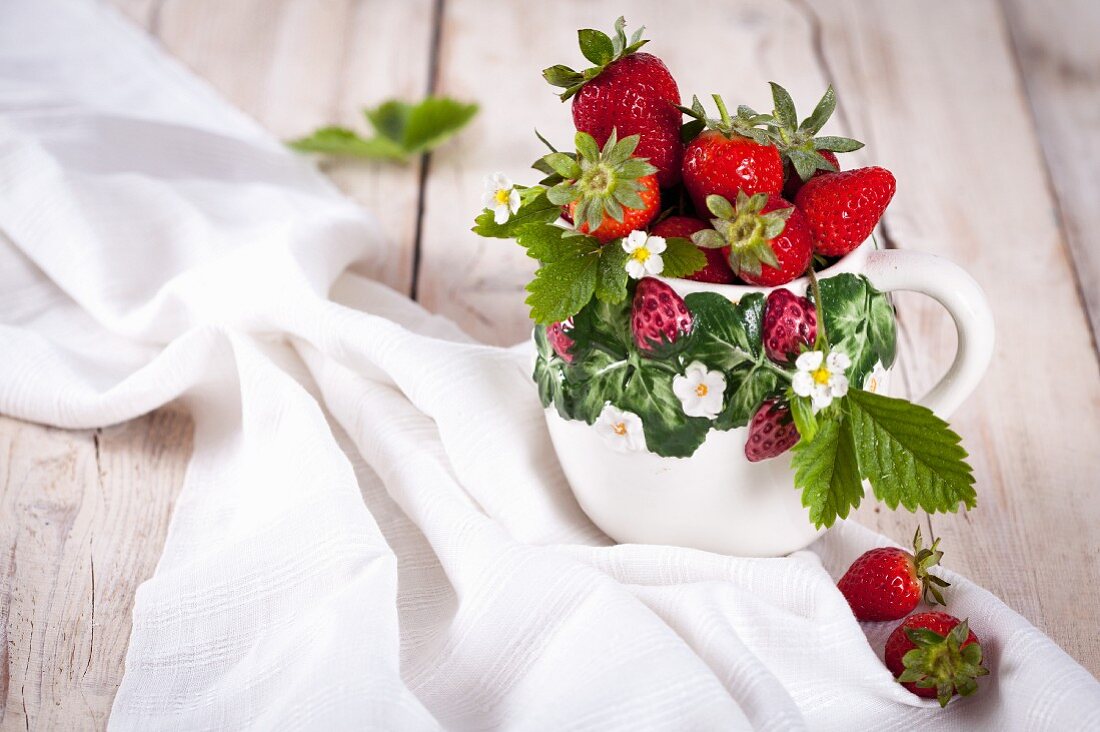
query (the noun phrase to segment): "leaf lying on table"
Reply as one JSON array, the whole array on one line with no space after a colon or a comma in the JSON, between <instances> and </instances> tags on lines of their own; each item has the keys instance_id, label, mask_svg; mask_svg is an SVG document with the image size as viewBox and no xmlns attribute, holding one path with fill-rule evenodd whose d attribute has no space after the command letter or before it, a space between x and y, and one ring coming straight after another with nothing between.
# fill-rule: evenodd
<instances>
[{"instance_id":1,"label":"leaf lying on table","mask_svg":"<svg viewBox=\"0 0 1100 732\"><path fill-rule=\"evenodd\" d=\"M298 151L400 162L405 162L412 156L432 150L462 129L473 118L479 107L475 104L467 104L445 97L428 97L416 104L390 100L373 109L365 109L364 114L377 133L374 137L365 138L350 129L334 126L319 129L311 135L289 142L289 146Z\"/></svg>"}]
</instances>

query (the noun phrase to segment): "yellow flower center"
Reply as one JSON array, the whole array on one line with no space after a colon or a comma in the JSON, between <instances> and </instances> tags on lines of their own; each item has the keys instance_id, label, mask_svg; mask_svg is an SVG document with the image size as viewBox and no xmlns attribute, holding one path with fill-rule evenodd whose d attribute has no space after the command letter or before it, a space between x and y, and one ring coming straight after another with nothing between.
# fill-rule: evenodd
<instances>
[{"instance_id":1,"label":"yellow flower center","mask_svg":"<svg viewBox=\"0 0 1100 732\"><path fill-rule=\"evenodd\" d=\"M817 384L826 385L829 383L831 375L830 371L824 366L823 366L812 372L812 377Z\"/></svg>"},{"instance_id":2,"label":"yellow flower center","mask_svg":"<svg viewBox=\"0 0 1100 732\"><path fill-rule=\"evenodd\" d=\"M709 390L706 384L700 383L695 389L695 393L700 397L704 397L708 394Z\"/></svg>"},{"instance_id":3,"label":"yellow flower center","mask_svg":"<svg viewBox=\"0 0 1100 732\"><path fill-rule=\"evenodd\" d=\"M869 381L868 390L872 393L877 393L878 382L877 378L873 377Z\"/></svg>"},{"instance_id":4,"label":"yellow flower center","mask_svg":"<svg viewBox=\"0 0 1100 732\"><path fill-rule=\"evenodd\" d=\"M495 194L495 200L498 205L508 205L511 191L508 189L498 189Z\"/></svg>"},{"instance_id":5,"label":"yellow flower center","mask_svg":"<svg viewBox=\"0 0 1100 732\"><path fill-rule=\"evenodd\" d=\"M632 258L637 261L643 263L648 260L651 255L647 247L642 246L632 252Z\"/></svg>"},{"instance_id":6,"label":"yellow flower center","mask_svg":"<svg viewBox=\"0 0 1100 732\"><path fill-rule=\"evenodd\" d=\"M627 430L626 426L624 422L620 422L613 425L613 429L614 433L618 436L624 436L627 434Z\"/></svg>"}]
</instances>

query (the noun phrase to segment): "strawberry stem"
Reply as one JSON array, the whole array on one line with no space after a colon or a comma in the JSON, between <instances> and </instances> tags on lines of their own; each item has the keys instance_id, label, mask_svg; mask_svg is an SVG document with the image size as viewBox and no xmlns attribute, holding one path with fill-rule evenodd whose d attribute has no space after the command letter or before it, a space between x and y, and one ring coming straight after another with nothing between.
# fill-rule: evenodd
<instances>
[{"instance_id":1,"label":"strawberry stem","mask_svg":"<svg viewBox=\"0 0 1100 732\"><path fill-rule=\"evenodd\" d=\"M817 321L817 332L814 347L815 350L828 350L829 346L823 313L823 308L820 287L812 262L807 269L807 275L809 279L813 296Z\"/></svg>"},{"instance_id":2,"label":"strawberry stem","mask_svg":"<svg viewBox=\"0 0 1100 732\"><path fill-rule=\"evenodd\" d=\"M713 94L712 96L718 108L722 122L724 128L728 130L732 125L732 121L727 109L722 98L719 94Z\"/></svg>"}]
</instances>

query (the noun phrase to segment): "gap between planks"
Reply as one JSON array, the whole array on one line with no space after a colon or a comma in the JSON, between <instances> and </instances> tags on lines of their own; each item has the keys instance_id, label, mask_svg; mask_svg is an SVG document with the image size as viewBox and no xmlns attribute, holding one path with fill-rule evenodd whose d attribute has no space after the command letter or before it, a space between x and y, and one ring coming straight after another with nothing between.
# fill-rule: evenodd
<instances>
[{"instance_id":1,"label":"gap between planks","mask_svg":"<svg viewBox=\"0 0 1100 732\"><path fill-rule=\"evenodd\" d=\"M419 279L422 250L421 243L426 203L427 178L430 173L432 156L430 151L420 155L417 186L418 194L416 221L413 244L411 270L410 297L414 300L419 300ZM429 44L428 75L425 93L430 96L436 93L438 80L440 49L445 0L433 0L432 29Z\"/></svg>"}]
</instances>

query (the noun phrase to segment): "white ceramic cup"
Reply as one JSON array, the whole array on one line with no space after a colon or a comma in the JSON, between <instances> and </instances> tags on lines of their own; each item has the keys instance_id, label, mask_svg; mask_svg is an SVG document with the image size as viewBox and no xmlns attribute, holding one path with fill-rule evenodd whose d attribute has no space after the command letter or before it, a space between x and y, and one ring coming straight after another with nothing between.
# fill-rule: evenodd
<instances>
[{"instance_id":1,"label":"white ceramic cup","mask_svg":"<svg viewBox=\"0 0 1100 732\"><path fill-rule=\"evenodd\" d=\"M751 464L744 456L748 428L711 432L692 458L664 458L648 452L618 453L607 446L593 428L581 421L563 420L552 407L546 411L548 427L557 455L581 507L597 526L617 542L674 545L738 556L768 557L784 555L807 546L824 532L813 527L794 484L788 455ZM976 387L991 360L994 344L994 325L991 311L979 284L957 265L933 255L914 251L878 250L868 241L818 276L824 278L846 272L863 274L881 291L915 291L932 297L950 312L958 333L956 358L941 381L919 401L943 418L951 414ZM682 296L701 291L719 292L735 302L751 292L769 293L772 288L702 283L670 278L665 281ZM807 280L802 278L783 286L799 294L805 292Z\"/></svg>"}]
</instances>

